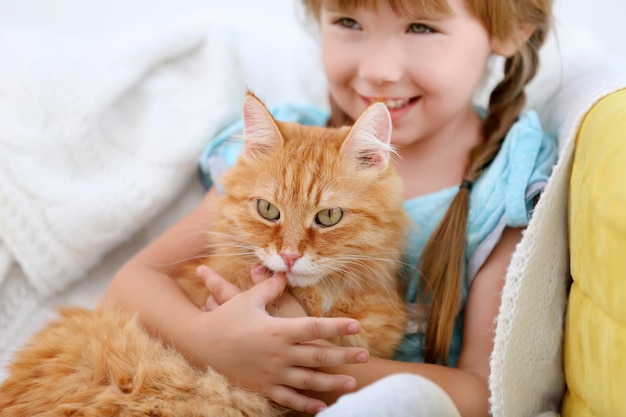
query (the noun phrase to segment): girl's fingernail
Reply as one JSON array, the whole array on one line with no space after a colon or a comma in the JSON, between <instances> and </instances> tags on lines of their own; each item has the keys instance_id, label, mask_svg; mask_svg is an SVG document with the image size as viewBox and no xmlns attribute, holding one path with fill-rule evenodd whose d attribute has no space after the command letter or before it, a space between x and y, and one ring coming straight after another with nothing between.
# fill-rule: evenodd
<instances>
[{"instance_id":1,"label":"girl's fingernail","mask_svg":"<svg viewBox=\"0 0 626 417\"><path fill-rule=\"evenodd\" d=\"M206 270L206 266L204 265L199 265L196 269L196 275L201 276L205 274Z\"/></svg>"},{"instance_id":2,"label":"girl's fingernail","mask_svg":"<svg viewBox=\"0 0 626 417\"><path fill-rule=\"evenodd\" d=\"M268 271L266 267L262 265L259 265L254 268L254 273L259 274L266 274Z\"/></svg>"},{"instance_id":3,"label":"girl's fingernail","mask_svg":"<svg viewBox=\"0 0 626 417\"><path fill-rule=\"evenodd\" d=\"M351 390L355 388L356 386L356 382L353 380L349 380L351 381L347 381L344 385L344 389L347 390Z\"/></svg>"},{"instance_id":4,"label":"girl's fingernail","mask_svg":"<svg viewBox=\"0 0 626 417\"><path fill-rule=\"evenodd\" d=\"M367 355L364 353L359 353L356 357L357 361L360 363L365 363L367 360Z\"/></svg>"},{"instance_id":5,"label":"girl's fingernail","mask_svg":"<svg viewBox=\"0 0 626 417\"><path fill-rule=\"evenodd\" d=\"M355 323L351 323L348 327L348 331L352 334L354 334L358 333L359 329L359 326Z\"/></svg>"}]
</instances>

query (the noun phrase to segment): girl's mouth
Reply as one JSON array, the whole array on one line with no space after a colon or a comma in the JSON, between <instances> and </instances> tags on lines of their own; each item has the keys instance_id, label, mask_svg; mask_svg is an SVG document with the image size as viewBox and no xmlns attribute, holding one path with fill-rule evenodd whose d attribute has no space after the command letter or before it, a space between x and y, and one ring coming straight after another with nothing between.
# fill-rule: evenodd
<instances>
[{"instance_id":1,"label":"girl's mouth","mask_svg":"<svg viewBox=\"0 0 626 417\"><path fill-rule=\"evenodd\" d=\"M377 97L373 98L367 97L363 97L364 102L368 105L378 102L385 104L389 111L392 121L398 122L411 112L416 104L420 100L420 96L413 96L415 97L401 99L399 98L391 98Z\"/></svg>"}]
</instances>

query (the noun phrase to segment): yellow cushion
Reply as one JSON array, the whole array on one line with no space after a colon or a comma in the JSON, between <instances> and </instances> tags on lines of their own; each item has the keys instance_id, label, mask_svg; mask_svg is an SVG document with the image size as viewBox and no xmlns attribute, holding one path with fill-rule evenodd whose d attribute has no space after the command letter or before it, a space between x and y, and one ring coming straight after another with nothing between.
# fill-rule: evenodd
<instances>
[{"instance_id":1,"label":"yellow cushion","mask_svg":"<svg viewBox=\"0 0 626 417\"><path fill-rule=\"evenodd\" d=\"M578 133L570 186L570 238L572 284L565 325L564 360L565 377L568 389L563 402L562 413L564 417L605 417L626 416L626 122L626 90L621 90L600 100L587 115Z\"/></svg>"}]
</instances>

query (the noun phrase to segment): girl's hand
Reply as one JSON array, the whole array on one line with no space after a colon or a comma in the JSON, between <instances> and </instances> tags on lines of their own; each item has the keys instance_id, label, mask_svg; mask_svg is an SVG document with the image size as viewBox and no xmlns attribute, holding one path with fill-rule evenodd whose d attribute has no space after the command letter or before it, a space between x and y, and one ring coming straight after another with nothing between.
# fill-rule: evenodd
<instances>
[{"instance_id":1,"label":"girl's hand","mask_svg":"<svg viewBox=\"0 0 626 417\"><path fill-rule=\"evenodd\" d=\"M212 293L208 298L204 307L205 311L210 311L216 308L221 304L241 292L239 288L233 284L227 281L219 275L205 266L200 266L198 275L209 289ZM306 317L307 314L298 301L293 297L289 291L284 291L281 295L266 306L268 313L275 317ZM251 271L252 280L256 285L273 275L264 266L258 266ZM279 273L280 277L284 277L284 273Z\"/></svg>"},{"instance_id":2,"label":"girl's hand","mask_svg":"<svg viewBox=\"0 0 626 417\"><path fill-rule=\"evenodd\" d=\"M280 404L298 411L314 413L326 406L322 401L306 396L296 390L325 392L330 391L345 391L354 389L356 382L352 376L334 375L315 371L311 368L330 367L353 363L367 362L369 355L365 349L340 347L325 343L320 344L313 341L357 333L360 329L358 321L347 318L324 318L302 317L294 318L272 317L266 310L267 305L271 304L283 294L286 286L285 276L269 277L248 290L243 292L206 267L199 267L197 273L214 295L207 303L207 311L199 314L197 322L192 324L196 334L192 337L200 341L196 346L207 346L204 361L237 384L265 395Z\"/></svg>"}]
</instances>

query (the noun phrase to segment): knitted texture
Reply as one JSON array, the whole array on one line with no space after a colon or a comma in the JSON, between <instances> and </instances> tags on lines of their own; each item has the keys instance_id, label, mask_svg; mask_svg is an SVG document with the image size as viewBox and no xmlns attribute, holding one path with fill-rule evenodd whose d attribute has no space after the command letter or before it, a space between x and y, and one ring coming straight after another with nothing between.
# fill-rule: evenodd
<instances>
[{"instance_id":1,"label":"knitted texture","mask_svg":"<svg viewBox=\"0 0 626 417\"><path fill-rule=\"evenodd\" d=\"M245 90L225 41L217 30L208 36L206 22L157 28L141 27L83 41L68 39L34 31L4 28L0 35L0 53L6 57L0 69L0 274L0 336L4 341L41 300L66 288L69 284L82 277L110 250L143 226L179 192L194 172L197 158L206 139L237 113ZM15 273L12 263L19 265L23 274Z\"/></svg>"}]
</instances>

